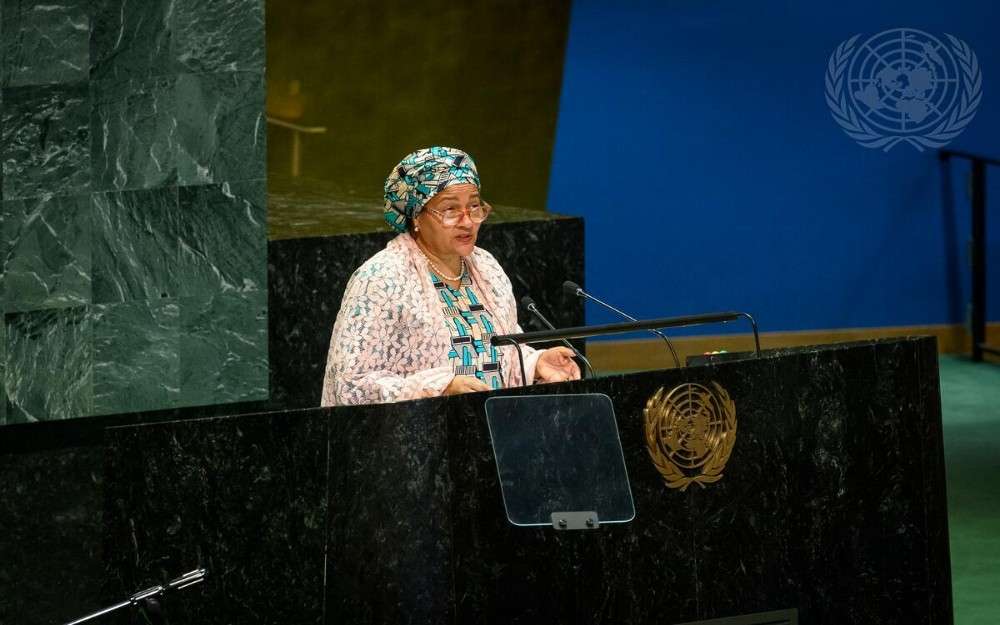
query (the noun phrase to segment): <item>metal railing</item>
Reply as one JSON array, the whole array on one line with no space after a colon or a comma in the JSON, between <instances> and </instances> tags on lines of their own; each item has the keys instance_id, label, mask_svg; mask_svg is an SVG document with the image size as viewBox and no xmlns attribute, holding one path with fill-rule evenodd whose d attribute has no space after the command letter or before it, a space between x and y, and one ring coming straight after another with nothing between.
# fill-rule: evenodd
<instances>
[{"instance_id":1,"label":"metal railing","mask_svg":"<svg viewBox=\"0 0 1000 625\"><path fill-rule=\"evenodd\" d=\"M292 134L291 163L291 177L298 177L301 172L301 134L322 134L327 132L327 128L322 126L304 126L297 124L278 118L267 116L267 123L272 125L290 130Z\"/></svg>"}]
</instances>

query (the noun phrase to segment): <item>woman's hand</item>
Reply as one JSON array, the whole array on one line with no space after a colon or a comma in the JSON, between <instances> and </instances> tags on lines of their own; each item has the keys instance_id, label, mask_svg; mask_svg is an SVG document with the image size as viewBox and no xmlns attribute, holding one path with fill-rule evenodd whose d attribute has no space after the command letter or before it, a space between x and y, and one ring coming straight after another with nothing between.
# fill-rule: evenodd
<instances>
[{"instance_id":1,"label":"woman's hand","mask_svg":"<svg viewBox=\"0 0 1000 625\"><path fill-rule=\"evenodd\" d=\"M547 382L558 382L577 379L581 377L579 366L573 360L574 352L563 345L545 350L537 360L535 372L536 381Z\"/></svg>"},{"instance_id":2,"label":"woman's hand","mask_svg":"<svg viewBox=\"0 0 1000 625\"><path fill-rule=\"evenodd\" d=\"M492 390L486 384L474 376L456 375L444 390L442 395L454 395L471 392L488 391Z\"/></svg>"}]
</instances>

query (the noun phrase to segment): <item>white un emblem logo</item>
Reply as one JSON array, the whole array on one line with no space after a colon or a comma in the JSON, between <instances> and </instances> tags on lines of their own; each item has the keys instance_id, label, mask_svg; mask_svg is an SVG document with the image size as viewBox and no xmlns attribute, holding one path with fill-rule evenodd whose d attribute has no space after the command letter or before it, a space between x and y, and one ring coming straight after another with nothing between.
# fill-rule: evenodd
<instances>
[{"instance_id":1,"label":"white un emblem logo","mask_svg":"<svg viewBox=\"0 0 1000 625\"><path fill-rule=\"evenodd\" d=\"M887 151L900 142L907 142L918 150L942 147L957 136L972 121L982 96L981 72L976 55L966 43L948 34L949 46L927 33L915 29L901 28L880 32L857 46L858 34L840 44L830 57L826 74L826 99L835 120L849 136L863 146Z\"/></svg>"}]
</instances>

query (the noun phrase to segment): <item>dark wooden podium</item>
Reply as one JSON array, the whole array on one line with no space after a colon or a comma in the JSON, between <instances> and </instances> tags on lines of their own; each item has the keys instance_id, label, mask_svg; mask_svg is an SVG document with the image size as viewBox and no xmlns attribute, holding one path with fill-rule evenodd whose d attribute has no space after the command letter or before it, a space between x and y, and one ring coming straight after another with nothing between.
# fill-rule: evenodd
<instances>
[{"instance_id":1,"label":"dark wooden podium","mask_svg":"<svg viewBox=\"0 0 1000 625\"><path fill-rule=\"evenodd\" d=\"M802 623L951 623L950 578L936 348L933 339L917 338L772 351L757 359L502 391L506 394L598 392L612 398L637 512L633 522L583 532L513 526L506 519L480 394L385 405L315 409L116 428L106 433L105 544L112 599L200 565L210 570L207 583L168 604L172 623L354 623L645 623L668 624L793 609ZM650 395L685 383L718 384L732 397L738 421L736 438L719 482L670 489L648 453L643 410Z\"/></svg>"}]
</instances>

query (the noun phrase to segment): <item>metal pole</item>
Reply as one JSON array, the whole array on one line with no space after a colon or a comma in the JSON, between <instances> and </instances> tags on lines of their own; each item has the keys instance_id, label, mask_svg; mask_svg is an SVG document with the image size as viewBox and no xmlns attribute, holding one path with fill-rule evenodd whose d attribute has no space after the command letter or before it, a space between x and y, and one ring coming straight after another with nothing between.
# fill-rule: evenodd
<instances>
[{"instance_id":1,"label":"metal pole","mask_svg":"<svg viewBox=\"0 0 1000 625\"><path fill-rule=\"evenodd\" d=\"M972 160L971 185L972 230L970 245L970 258L972 279L971 298L971 308L972 360L976 362L982 361L986 326L986 263L985 252L986 244L985 209L986 177L984 160Z\"/></svg>"},{"instance_id":2,"label":"metal pole","mask_svg":"<svg viewBox=\"0 0 1000 625\"><path fill-rule=\"evenodd\" d=\"M300 175L301 167L301 136L299 130L292 130L292 152L291 173L292 177L297 177Z\"/></svg>"}]
</instances>

